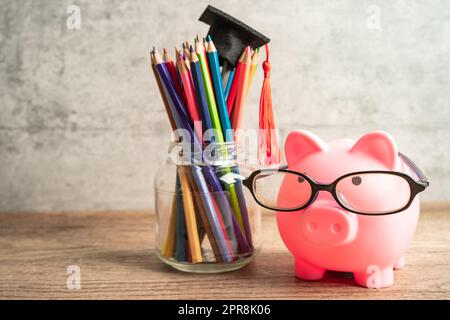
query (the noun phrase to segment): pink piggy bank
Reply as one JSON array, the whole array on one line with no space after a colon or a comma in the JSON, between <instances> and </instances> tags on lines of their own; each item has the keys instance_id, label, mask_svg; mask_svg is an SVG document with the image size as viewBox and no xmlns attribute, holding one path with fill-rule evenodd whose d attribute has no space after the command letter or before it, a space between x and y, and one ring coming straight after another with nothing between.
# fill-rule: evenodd
<instances>
[{"instance_id":1,"label":"pink piggy bank","mask_svg":"<svg viewBox=\"0 0 450 320\"><path fill-rule=\"evenodd\" d=\"M346 139L338 140L326 143L313 133L306 131L295 131L290 133L286 140L285 151L288 167L286 175L281 183L277 198L277 205L285 211L277 211L277 221L280 234L285 244L295 259L295 273L298 278L306 280L317 280L322 278L326 270L352 272L356 283L364 287L375 288L387 287L393 284L393 270L402 268L405 264L404 253L414 234L419 218L419 199L416 195L428 185L426 178L420 181L413 179L423 175L409 159L398 153L396 144L391 136L384 132L374 132L366 134L356 142Z\"/></svg>"}]
</instances>

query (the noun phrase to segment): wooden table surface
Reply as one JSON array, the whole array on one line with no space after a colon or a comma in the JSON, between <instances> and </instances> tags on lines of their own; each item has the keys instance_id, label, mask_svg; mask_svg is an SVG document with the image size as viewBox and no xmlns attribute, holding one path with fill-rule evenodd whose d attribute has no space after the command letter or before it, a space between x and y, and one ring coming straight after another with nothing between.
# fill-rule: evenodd
<instances>
[{"instance_id":1,"label":"wooden table surface","mask_svg":"<svg viewBox=\"0 0 450 320\"><path fill-rule=\"evenodd\" d=\"M245 268L234 272L210 275L188 274L173 270L158 260L154 248L154 215L150 212L95 212L0 214L0 299L59 299L63 298L92 299L216 299L224 298L241 299L450 299L450 203L423 204L419 225L413 241L406 254L406 268L395 272L395 282L392 287L384 289L367 289L356 286L350 274L328 273L322 281L308 282L295 279L293 269L293 259L284 247L278 234L273 216L265 214L263 220L263 247L259 256ZM67 267L71 265L79 265L81 273L81 289L68 289L66 283L68 276Z\"/></svg>"}]
</instances>

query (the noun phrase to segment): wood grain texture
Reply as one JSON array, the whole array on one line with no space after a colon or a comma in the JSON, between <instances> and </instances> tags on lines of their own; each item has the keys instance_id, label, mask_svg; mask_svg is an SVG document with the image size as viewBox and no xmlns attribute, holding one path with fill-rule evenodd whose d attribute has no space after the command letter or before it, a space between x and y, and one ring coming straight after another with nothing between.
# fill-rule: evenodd
<instances>
[{"instance_id":1,"label":"wood grain texture","mask_svg":"<svg viewBox=\"0 0 450 320\"><path fill-rule=\"evenodd\" d=\"M172 269L158 260L153 249L154 235L154 215L150 212L103 212L0 214L0 298L5 299L157 299L219 299L223 298L240 299L405 299L450 299L450 203L424 204L417 232L406 254L406 268L395 272L395 285L387 289L371 290L356 286L350 274L328 273L323 281L307 282L298 280L294 277L293 260L279 238L274 218L269 214L263 215L263 248L257 259L243 269L235 272L211 275L186 274ZM69 290L66 286L67 275L66 270L69 265L78 265L81 269L81 290Z\"/></svg>"}]
</instances>

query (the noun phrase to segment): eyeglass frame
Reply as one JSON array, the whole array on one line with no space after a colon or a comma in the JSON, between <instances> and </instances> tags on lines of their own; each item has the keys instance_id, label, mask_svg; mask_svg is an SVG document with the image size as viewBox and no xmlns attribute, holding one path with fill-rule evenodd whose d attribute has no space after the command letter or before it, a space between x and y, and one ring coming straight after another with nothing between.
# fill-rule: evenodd
<instances>
[{"instance_id":1,"label":"eyeglass frame","mask_svg":"<svg viewBox=\"0 0 450 320\"><path fill-rule=\"evenodd\" d=\"M414 180L410 175L400 172L395 171L375 170L362 171L352 172L339 177L331 183L327 184L321 184L315 181L314 179L303 173L287 169L287 166L282 167L275 169L260 169L252 172L247 178L242 180L242 182L250 191L256 202L263 207L270 210L282 212L292 212L302 210L312 204L317 198L319 191L326 191L330 193L341 208L356 214L372 216L391 215L408 209L414 200L417 194L425 190L430 184L428 179L413 161L400 152L399 151L398 155L408 167L412 170L419 180ZM378 173L395 175L403 178L408 182L411 192L409 201L406 205L399 209L387 212L377 213L371 213L356 211L345 206L339 199L336 190L336 186L341 180L353 175L364 174L371 174L374 173ZM288 209L272 208L274 207L267 206L260 202L256 196L253 188L255 179L259 174L266 172L284 172L298 175L307 181L311 187L311 195L307 203L296 208Z\"/></svg>"}]
</instances>

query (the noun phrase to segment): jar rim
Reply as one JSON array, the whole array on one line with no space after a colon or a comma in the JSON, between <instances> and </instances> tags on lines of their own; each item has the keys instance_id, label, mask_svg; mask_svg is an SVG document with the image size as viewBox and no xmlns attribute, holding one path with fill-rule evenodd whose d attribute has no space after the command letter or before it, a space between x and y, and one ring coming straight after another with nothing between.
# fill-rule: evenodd
<instances>
[{"instance_id":1,"label":"jar rim","mask_svg":"<svg viewBox=\"0 0 450 320\"><path fill-rule=\"evenodd\" d=\"M229 166L236 165L237 161L236 142L212 142L203 144L200 151L197 144L193 143L184 143L180 141L171 141L169 147L168 156L176 165L193 166L191 165L200 166L204 165L211 166Z\"/></svg>"}]
</instances>

